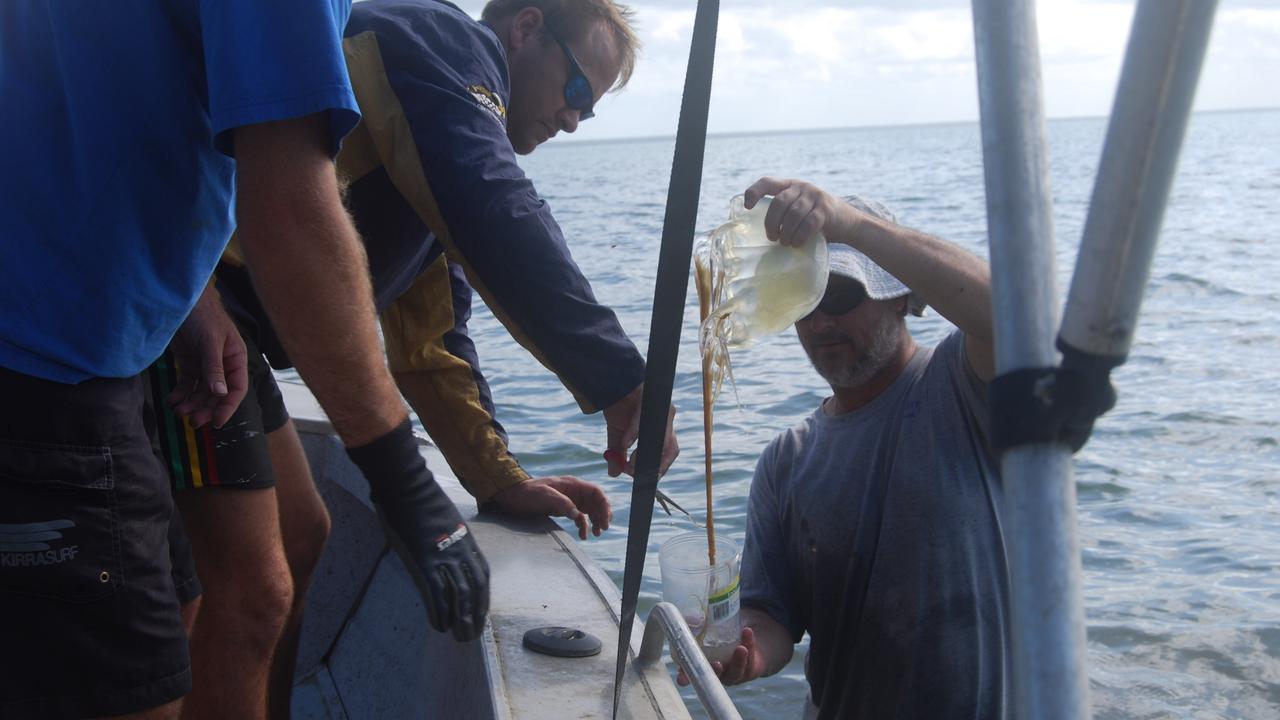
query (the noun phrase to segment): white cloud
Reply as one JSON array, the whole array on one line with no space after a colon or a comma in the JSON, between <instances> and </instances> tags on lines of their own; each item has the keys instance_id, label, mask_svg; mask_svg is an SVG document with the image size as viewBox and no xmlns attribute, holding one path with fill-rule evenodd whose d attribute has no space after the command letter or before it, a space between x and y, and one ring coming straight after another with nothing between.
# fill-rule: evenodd
<instances>
[{"instance_id":1,"label":"white cloud","mask_svg":"<svg viewBox=\"0 0 1280 720\"><path fill-rule=\"evenodd\" d=\"M1122 54L1128 36L1134 9L1131 3L1083 2L1072 0L1056 0L1052 2L1042 2L1037 5L1037 21L1042 61L1046 65L1091 63L1096 61L1113 62Z\"/></svg>"},{"instance_id":2,"label":"white cloud","mask_svg":"<svg viewBox=\"0 0 1280 720\"><path fill-rule=\"evenodd\" d=\"M814 0L740 0L722 3L710 124L712 132L973 120L978 116L970 1L966 0L860 0L856 3ZM1111 107L1135 4L1132 0L1039 0L1037 7L1046 113L1050 117L1106 114ZM645 48L630 87L600 104L599 117L581 126L578 139L674 134L693 24L693 3L683 0L634 0ZM1222 0L1197 97L1198 109L1280 106L1280 84L1271 79L1280 73L1280 3L1275 0ZM461 2L464 9L476 16L484 2Z\"/></svg>"},{"instance_id":3,"label":"white cloud","mask_svg":"<svg viewBox=\"0 0 1280 720\"><path fill-rule=\"evenodd\" d=\"M877 45L880 63L890 65L942 62L949 63L958 62L973 63L973 36L971 14L966 10L949 9L924 12L868 14L862 21L863 29Z\"/></svg>"}]
</instances>

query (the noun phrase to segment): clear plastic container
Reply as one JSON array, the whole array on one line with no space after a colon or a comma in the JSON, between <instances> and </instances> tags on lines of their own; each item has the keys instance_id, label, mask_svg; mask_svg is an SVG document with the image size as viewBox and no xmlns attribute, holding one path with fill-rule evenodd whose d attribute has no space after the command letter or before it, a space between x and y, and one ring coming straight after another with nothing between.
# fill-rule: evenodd
<instances>
[{"instance_id":1,"label":"clear plastic container","mask_svg":"<svg viewBox=\"0 0 1280 720\"><path fill-rule=\"evenodd\" d=\"M703 323L701 332L703 345L714 337L725 349L745 347L761 338L781 332L811 312L819 303L824 293L828 277L827 243L819 233L798 247L784 246L765 237L764 219L772 198L762 198L751 211L744 208L740 194L730 200L730 220L712 231L699 249L698 261L709 267L712 284L711 312Z\"/></svg>"},{"instance_id":2,"label":"clear plastic container","mask_svg":"<svg viewBox=\"0 0 1280 720\"><path fill-rule=\"evenodd\" d=\"M737 542L716 534L717 562L713 568L709 563L706 533L691 532L678 535L665 542L660 549L659 556L664 600L673 603L679 610L709 660L727 662L741 641L739 576L741 557Z\"/></svg>"}]
</instances>

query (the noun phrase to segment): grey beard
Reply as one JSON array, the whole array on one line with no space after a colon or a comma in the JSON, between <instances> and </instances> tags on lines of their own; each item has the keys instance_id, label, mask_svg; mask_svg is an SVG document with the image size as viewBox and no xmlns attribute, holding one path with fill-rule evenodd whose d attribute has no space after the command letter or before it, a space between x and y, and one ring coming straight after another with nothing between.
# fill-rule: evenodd
<instances>
[{"instance_id":1,"label":"grey beard","mask_svg":"<svg viewBox=\"0 0 1280 720\"><path fill-rule=\"evenodd\" d=\"M811 354L810 360L816 370L832 388L856 388L866 383L890 363L897 351L905 328L900 318L893 315L885 315L875 327L871 342L859 356L848 365L837 367L820 367Z\"/></svg>"}]
</instances>

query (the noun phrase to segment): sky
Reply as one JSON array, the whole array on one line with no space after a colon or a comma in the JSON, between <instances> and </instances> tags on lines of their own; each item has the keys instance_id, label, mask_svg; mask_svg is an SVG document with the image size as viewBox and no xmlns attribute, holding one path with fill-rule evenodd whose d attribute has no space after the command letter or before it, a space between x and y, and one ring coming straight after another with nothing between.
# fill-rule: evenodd
<instances>
[{"instance_id":1,"label":"sky","mask_svg":"<svg viewBox=\"0 0 1280 720\"><path fill-rule=\"evenodd\" d=\"M971 121L978 118L971 3L966 0L722 0L708 132L717 133ZM1107 116L1111 107L1136 1L1130 0L1037 0L1037 9L1046 117ZM563 134L551 142L674 135L694 19L695 0L633 0L643 47L631 84L597 104L597 116L582 125L572 138ZM1280 106L1280 0L1221 0L1194 106L1198 111ZM465 0L456 4L477 18L484 0Z\"/></svg>"}]
</instances>

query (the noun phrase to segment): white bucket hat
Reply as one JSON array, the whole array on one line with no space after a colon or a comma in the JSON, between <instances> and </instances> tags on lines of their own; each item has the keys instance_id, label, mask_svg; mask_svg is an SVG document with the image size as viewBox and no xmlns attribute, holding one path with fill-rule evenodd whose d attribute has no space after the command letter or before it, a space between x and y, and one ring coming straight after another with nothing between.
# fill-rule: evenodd
<instances>
[{"instance_id":1,"label":"white bucket hat","mask_svg":"<svg viewBox=\"0 0 1280 720\"><path fill-rule=\"evenodd\" d=\"M923 316L926 305L908 287L861 252L843 243L828 243L829 273L858 281L866 290L867 296L875 300L888 300L908 295L908 310L912 315ZM880 203L855 196L849 196L842 199L859 210L896 224L896 216Z\"/></svg>"}]
</instances>

